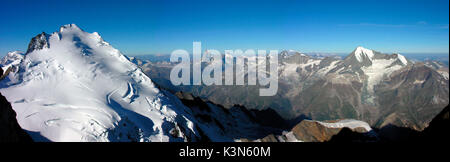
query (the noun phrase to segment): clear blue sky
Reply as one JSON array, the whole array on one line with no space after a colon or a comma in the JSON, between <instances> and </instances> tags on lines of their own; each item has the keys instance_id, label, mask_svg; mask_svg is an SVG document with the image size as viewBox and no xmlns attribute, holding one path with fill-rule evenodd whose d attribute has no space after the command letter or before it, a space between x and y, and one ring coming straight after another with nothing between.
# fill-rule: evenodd
<instances>
[{"instance_id":1,"label":"clear blue sky","mask_svg":"<svg viewBox=\"0 0 450 162\"><path fill-rule=\"evenodd\" d=\"M176 49L182 49L191 50L193 41L201 41L205 47L222 51L226 49L292 49L304 52L327 52L348 53L359 45L382 52L425 53L449 53L449 0L423 0L419 1L411 0L394 0L324 1L316 0L304 1L284 0L262 1L222 1L218 0L204 1L174 1L170 0L150 1L77 1L59 0L55 1L21 0L1 0L0 5L0 55L4 55L9 51L17 50L26 51L30 38L43 31L50 33L58 30L61 25L75 23L87 32L98 32L108 42L125 54L131 55L168 53Z\"/></svg>"}]
</instances>

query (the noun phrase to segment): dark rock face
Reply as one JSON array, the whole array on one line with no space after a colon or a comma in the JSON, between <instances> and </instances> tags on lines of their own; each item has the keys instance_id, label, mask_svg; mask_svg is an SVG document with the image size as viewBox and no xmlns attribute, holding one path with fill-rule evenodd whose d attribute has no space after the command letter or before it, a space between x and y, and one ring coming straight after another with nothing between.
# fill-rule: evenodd
<instances>
[{"instance_id":1,"label":"dark rock face","mask_svg":"<svg viewBox=\"0 0 450 162\"><path fill-rule=\"evenodd\" d=\"M377 130L377 134L378 134L382 142L405 142L414 141L418 139L419 135L420 132L416 130L409 128L405 127L401 127L391 124L389 124Z\"/></svg>"},{"instance_id":2,"label":"dark rock face","mask_svg":"<svg viewBox=\"0 0 450 162\"><path fill-rule=\"evenodd\" d=\"M33 52L35 50L39 50L44 48L48 48L49 46L48 39L49 35L44 32L32 38L28 46L27 53Z\"/></svg>"},{"instance_id":3,"label":"dark rock face","mask_svg":"<svg viewBox=\"0 0 450 162\"><path fill-rule=\"evenodd\" d=\"M3 75L4 73L4 72L2 68L0 68L0 79L1 81L4 77Z\"/></svg>"},{"instance_id":4,"label":"dark rock face","mask_svg":"<svg viewBox=\"0 0 450 162\"><path fill-rule=\"evenodd\" d=\"M369 132L362 127L359 127L352 129L346 127L338 128L333 128L324 126L316 121L308 120L304 120L298 124L291 130L297 139L306 142L325 142L329 141L334 142L362 142L379 141L376 135L370 134L374 132ZM330 121L331 123L334 121Z\"/></svg>"},{"instance_id":5,"label":"dark rock face","mask_svg":"<svg viewBox=\"0 0 450 162\"><path fill-rule=\"evenodd\" d=\"M20 127L16 119L16 114L14 110L12 108L10 104L3 95L0 94L0 142L32 142L32 140L30 136Z\"/></svg>"},{"instance_id":6,"label":"dark rock face","mask_svg":"<svg viewBox=\"0 0 450 162\"><path fill-rule=\"evenodd\" d=\"M295 138L301 141L308 142L362 142L448 142L450 135L448 129L450 125L450 110L448 106L443 110L430 122L428 127L423 131L419 131L406 127L401 127L391 124L390 124L378 129L376 128L368 132L364 127L359 127L352 129L344 127L342 128L337 128L327 127L314 120L302 120L291 129L281 126L289 123L278 117L274 111L269 109L264 111L248 110L243 106L230 109L226 109L222 107L219 108L224 111L223 115L228 116L234 116L232 112L237 110L244 114L246 121L257 123L257 124L251 126L268 126L273 128L276 127L291 131ZM211 106L212 103L193 96L189 93L177 92L175 95L186 105L191 108L195 107L204 112L214 112L214 107ZM262 142L279 142L281 138L286 139L285 135L280 135L280 133L272 132L273 133L255 139L255 136L239 136L240 141L245 142L259 141ZM216 122L223 130L226 125L224 121L215 120L215 116L208 113L200 115L197 110L197 117L204 122ZM326 122L333 123L340 120L328 121ZM269 121L259 121L262 119L268 120ZM270 120L274 120L274 122L270 124Z\"/></svg>"},{"instance_id":7,"label":"dark rock face","mask_svg":"<svg viewBox=\"0 0 450 162\"><path fill-rule=\"evenodd\" d=\"M379 141L377 134L371 130L367 131L364 127L358 127L350 129L346 127L328 127L321 124L317 121L311 120L303 120L292 128L290 131L295 138L296 139L303 142L375 142ZM272 142L289 141L290 135L282 133L284 135L277 135L271 134L257 140L241 139L241 141L246 142L258 141L263 142ZM334 121L326 121L329 123L339 122L339 120Z\"/></svg>"},{"instance_id":8,"label":"dark rock face","mask_svg":"<svg viewBox=\"0 0 450 162\"><path fill-rule=\"evenodd\" d=\"M218 128L218 131L223 135L232 139L240 139L244 141L262 138L270 134L278 134L282 132L282 130L288 129L289 121L285 120L278 114L274 111L270 109L260 110L249 110L241 105L236 105L228 109L223 107L222 105L215 104L207 100L202 99L189 93L177 92L173 95L180 99L182 103L190 109L197 120L212 127ZM262 139L266 141L274 140L276 136L272 136Z\"/></svg>"},{"instance_id":9,"label":"dark rock face","mask_svg":"<svg viewBox=\"0 0 450 162\"><path fill-rule=\"evenodd\" d=\"M422 137L425 140L429 141L442 142L444 141L449 142L450 134L450 129L449 131L450 125L450 118L449 120L450 113L450 109L448 105L447 107L445 107L443 111L442 111L431 121L429 125L422 133L423 133Z\"/></svg>"},{"instance_id":10,"label":"dark rock face","mask_svg":"<svg viewBox=\"0 0 450 162\"><path fill-rule=\"evenodd\" d=\"M2 68L0 68L0 81L3 80L7 75L8 77L8 75L13 69L14 68L10 67L5 71L4 72Z\"/></svg>"},{"instance_id":11,"label":"dark rock face","mask_svg":"<svg viewBox=\"0 0 450 162\"><path fill-rule=\"evenodd\" d=\"M388 125L376 130L377 135L379 138L378 142L450 142L449 138L450 134L449 127L450 129L450 118L449 120L450 113L450 109L448 105L437 115L433 119L429 124L429 126L422 131L418 131L407 127L400 127L392 124ZM342 129L339 133L333 136L328 142L362 142L371 141L367 137L360 133L349 130Z\"/></svg>"},{"instance_id":12,"label":"dark rock face","mask_svg":"<svg viewBox=\"0 0 450 162\"><path fill-rule=\"evenodd\" d=\"M297 139L307 142L324 142L330 140L333 135L338 134L341 129L333 128L328 128L314 121L312 121L304 120L295 126L292 130L293 133Z\"/></svg>"},{"instance_id":13,"label":"dark rock face","mask_svg":"<svg viewBox=\"0 0 450 162\"><path fill-rule=\"evenodd\" d=\"M370 136L364 133L360 133L357 131L352 130L348 128L342 128L338 134L332 136L330 140L326 142L342 143L349 142L375 142L380 140L378 138L374 136Z\"/></svg>"}]
</instances>

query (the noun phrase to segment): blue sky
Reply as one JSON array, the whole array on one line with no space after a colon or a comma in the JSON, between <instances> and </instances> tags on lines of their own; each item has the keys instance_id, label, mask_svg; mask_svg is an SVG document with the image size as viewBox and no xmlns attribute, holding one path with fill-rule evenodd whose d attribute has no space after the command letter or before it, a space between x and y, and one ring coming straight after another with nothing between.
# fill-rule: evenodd
<instances>
[{"instance_id":1,"label":"blue sky","mask_svg":"<svg viewBox=\"0 0 450 162\"><path fill-rule=\"evenodd\" d=\"M322 1L318 0L300 1L289 0L257 1L223 1L219 0L203 1L174 1L170 0L148 1L72 1L65 0L51 1L17 0L1 0L0 5L0 56L15 50L26 51L29 40L34 36L43 31L50 33L58 30L61 25L75 23L87 32L98 32L108 42L127 55L154 54L165 54L177 49L192 50L192 41L202 41L203 48L216 49L222 51L226 49L292 49L304 52L324 52L349 53L359 45L382 52L421 53L449 53L449 0L395 0L385 1L381 0L337 1Z\"/></svg>"}]
</instances>

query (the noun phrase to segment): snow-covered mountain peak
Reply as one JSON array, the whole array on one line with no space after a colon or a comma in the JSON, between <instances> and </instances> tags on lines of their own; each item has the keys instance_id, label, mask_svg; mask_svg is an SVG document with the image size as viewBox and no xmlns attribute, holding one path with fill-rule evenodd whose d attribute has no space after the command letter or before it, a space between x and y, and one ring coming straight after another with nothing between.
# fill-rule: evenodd
<instances>
[{"instance_id":1,"label":"snow-covered mountain peak","mask_svg":"<svg viewBox=\"0 0 450 162\"><path fill-rule=\"evenodd\" d=\"M308 57L308 56L298 51L294 50L283 50L279 53L279 57L280 55L281 59L285 59L290 58L293 56L298 57Z\"/></svg>"},{"instance_id":2,"label":"snow-covered mountain peak","mask_svg":"<svg viewBox=\"0 0 450 162\"><path fill-rule=\"evenodd\" d=\"M306 55L298 51L294 50L290 50L288 51L289 55L295 55L306 56Z\"/></svg>"},{"instance_id":3,"label":"snow-covered mountain peak","mask_svg":"<svg viewBox=\"0 0 450 162\"><path fill-rule=\"evenodd\" d=\"M367 59L372 60L374 55L374 54L373 50L367 49L361 46L358 46L354 51L354 55L359 62L363 62L364 57L365 58L369 58Z\"/></svg>"},{"instance_id":4,"label":"snow-covered mountain peak","mask_svg":"<svg viewBox=\"0 0 450 162\"><path fill-rule=\"evenodd\" d=\"M75 30L78 31L82 31L81 27L80 29L76 24L68 24L61 26L59 32L62 33L65 31L69 31L73 30L71 31Z\"/></svg>"},{"instance_id":5,"label":"snow-covered mountain peak","mask_svg":"<svg viewBox=\"0 0 450 162\"><path fill-rule=\"evenodd\" d=\"M9 68L13 68L10 70L15 71L17 71L18 65L20 64L24 57L24 53L20 51L14 51L12 52L8 52L8 53L4 58L0 60L0 65L2 65L1 67L4 73L7 73L7 71Z\"/></svg>"},{"instance_id":6,"label":"snow-covered mountain peak","mask_svg":"<svg viewBox=\"0 0 450 162\"><path fill-rule=\"evenodd\" d=\"M50 35L44 32L43 32L35 37L34 37L30 43L31 46L31 44L35 44L35 46L41 47L43 48L30 48L30 45L29 47L27 53L29 53L28 51L32 52L30 51L37 49L48 48L48 41L47 43L48 38L52 35L59 34L61 35L65 33L69 34L78 33L85 33L82 29L75 24L67 24L60 27L59 32L55 32L51 34ZM98 33L94 32L93 34L98 36ZM47 46L44 45L47 44Z\"/></svg>"},{"instance_id":7,"label":"snow-covered mountain peak","mask_svg":"<svg viewBox=\"0 0 450 162\"><path fill-rule=\"evenodd\" d=\"M397 55L397 59L401 61L403 65L407 65L408 63L407 59L405 59L407 58L402 55L398 53L394 54Z\"/></svg>"},{"instance_id":8,"label":"snow-covered mountain peak","mask_svg":"<svg viewBox=\"0 0 450 162\"><path fill-rule=\"evenodd\" d=\"M37 140L42 139L39 135L52 141L184 141L188 139L195 140L195 132L193 118L178 101L174 100L162 93L140 69L118 50L103 41L98 33L89 33L83 31L75 25L64 25L62 30L50 35L43 33L34 38L30 44L29 52L16 66L21 69L11 73L0 81L0 92L10 101L12 106L17 113L17 119L21 127L30 132L39 132L32 135L33 139ZM173 130L183 130L176 134L172 134Z\"/></svg>"},{"instance_id":9,"label":"snow-covered mountain peak","mask_svg":"<svg viewBox=\"0 0 450 162\"><path fill-rule=\"evenodd\" d=\"M13 52L8 52L8 54L1 60L0 64L8 64L10 62L23 59L24 55L23 52L19 51L11 51Z\"/></svg>"}]
</instances>

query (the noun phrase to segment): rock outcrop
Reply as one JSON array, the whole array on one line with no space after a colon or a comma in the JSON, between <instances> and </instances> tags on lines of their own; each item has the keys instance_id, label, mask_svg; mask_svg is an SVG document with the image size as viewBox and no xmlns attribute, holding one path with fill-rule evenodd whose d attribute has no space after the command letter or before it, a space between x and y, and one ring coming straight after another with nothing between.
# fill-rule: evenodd
<instances>
[{"instance_id":1,"label":"rock outcrop","mask_svg":"<svg viewBox=\"0 0 450 162\"><path fill-rule=\"evenodd\" d=\"M447 106L431 121L429 125L422 133L423 133L422 137L424 140L431 141L442 142L444 141L449 142L450 134L449 127L450 129L450 118L449 120L450 114L450 110L449 106Z\"/></svg>"},{"instance_id":2,"label":"rock outcrop","mask_svg":"<svg viewBox=\"0 0 450 162\"><path fill-rule=\"evenodd\" d=\"M16 119L16 113L12 108L10 104L3 95L0 94L0 142L32 142L32 140L30 136L20 127Z\"/></svg>"}]
</instances>

